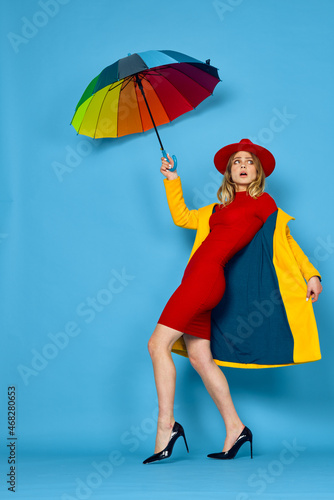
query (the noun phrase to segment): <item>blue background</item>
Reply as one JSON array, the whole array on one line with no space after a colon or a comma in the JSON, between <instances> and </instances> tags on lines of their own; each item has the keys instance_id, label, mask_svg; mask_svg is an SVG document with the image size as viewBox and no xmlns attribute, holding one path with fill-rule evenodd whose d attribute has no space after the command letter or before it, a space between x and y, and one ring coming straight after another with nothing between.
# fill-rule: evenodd
<instances>
[{"instance_id":1,"label":"blue background","mask_svg":"<svg viewBox=\"0 0 334 500\"><path fill-rule=\"evenodd\" d=\"M328 0L302 1L229 0L225 2L194 0L159 2L149 0L120 2L63 0L44 2L16 0L1 7L1 140L0 201L1 302L0 399L1 474L7 473L7 386L16 385L18 453L20 457L67 456L100 456L118 450L125 463L140 464L154 449L157 400L147 342L168 299L181 281L196 232L176 227L171 219L160 169L160 150L154 131L117 139L95 140L77 134L70 124L76 105L87 84L106 66L129 53L158 49L178 50L218 67L221 80L212 95L196 109L159 129L167 152L177 155L185 200L190 210L214 202L222 178L213 165L213 155L223 146L247 137L271 150L278 164L265 186L280 208L297 219L289 224L293 236L322 275L323 292L314 306L323 360L299 366L264 370L224 369L239 415L252 430L257 453L278 455L283 441L296 439L310 456L315 450L332 451L333 372L333 338L332 315L334 242L332 210L333 65L332 61L334 4ZM201 457L222 447L225 433L221 417L188 359L173 354L177 369L175 417L183 424L192 453ZM21 465L21 491L31 474ZM72 471L66 491L72 491L76 472ZM112 278L118 275L112 292L104 292ZM97 300L98 312L88 304L91 299ZM284 483L284 475L266 490ZM93 491L96 499L103 489Z\"/></svg>"}]
</instances>

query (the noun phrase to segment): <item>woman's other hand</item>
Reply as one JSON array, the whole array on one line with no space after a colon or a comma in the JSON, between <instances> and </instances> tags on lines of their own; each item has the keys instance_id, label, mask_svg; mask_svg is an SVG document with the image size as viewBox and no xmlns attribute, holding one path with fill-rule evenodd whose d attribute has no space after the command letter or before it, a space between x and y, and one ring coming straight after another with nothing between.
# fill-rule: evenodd
<instances>
[{"instance_id":1,"label":"woman's other hand","mask_svg":"<svg viewBox=\"0 0 334 500\"><path fill-rule=\"evenodd\" d=\"M313 276L308 280L307 287L307 291L306 300L308 300L311 296L312 303L316 302L318 299L319 294L321 293L323 288L320 281L318 276Z\"/></svg>"},{"instance_id":2,"label":"woman's other hand","mask_svg":"<svg viewBox=\"0 0 334 500\"><path fill-rule=\"evenodd\" d=\"M170 168L173 168L174 164L173 160L167 152L168 161L166 158L162 157L161 160L162 160L162 164L160 170L163 175L169 180L175 179L179 176L178 175L176 171L170 172Z\"/></svg>"}]
</instances>

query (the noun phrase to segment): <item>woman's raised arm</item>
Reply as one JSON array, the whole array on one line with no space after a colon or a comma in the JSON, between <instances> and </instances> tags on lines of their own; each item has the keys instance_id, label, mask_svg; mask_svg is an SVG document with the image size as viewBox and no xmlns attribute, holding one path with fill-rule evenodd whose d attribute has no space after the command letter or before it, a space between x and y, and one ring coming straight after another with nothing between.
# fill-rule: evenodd
<instances>
[{"instance_id":1,"label":"woman's raised arm","mask_svg":"<svg viewBox=\"0 0 334 500\"><path fill-rule=\"evenodd\" d=\"M178 226L196 230L198 226L198 210L189 210L186 205L183 196L181 181L176 171L172 172L168 171L174 166L171 156L167 155L169 161L162 157L161 173L167 178L164 181L169 208L174 222Z\"/></svg>"}]
</instances>

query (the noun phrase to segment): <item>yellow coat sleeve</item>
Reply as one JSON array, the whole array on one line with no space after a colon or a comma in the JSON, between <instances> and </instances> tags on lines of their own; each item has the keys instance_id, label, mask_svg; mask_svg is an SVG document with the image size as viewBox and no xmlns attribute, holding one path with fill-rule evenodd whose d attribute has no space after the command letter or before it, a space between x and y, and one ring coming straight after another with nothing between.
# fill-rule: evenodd
<instances>
[{"instance_id":1,"label":"yellow coat sleeve","mask_svg":"<svg viewBox=\"0 0 334 500\"><path fill-rule=\"evenodd\" d=\"M186 205L184 200L181 182L179 175L177 178L172 180L164 179L164 183L166 191L167 199L169 207L174 223L178 226L191 229L197 229L199 220L198 210L189 210Z\"/></svg>"},{"instance_id":2,"label":"yellow coat sleeve","mask_svg":"<svg viewBox=\"0 0 334 500\"><path fill-rule=\"evenodd\" d=\"M313 276L319 276L321 280L321 276L318 271L311 263L300 247L290 234L290 230L288 226L286 226L286 234L290 247L297 262L301 272L305 280L307 281Z\"/></svg>"}]
</instances>

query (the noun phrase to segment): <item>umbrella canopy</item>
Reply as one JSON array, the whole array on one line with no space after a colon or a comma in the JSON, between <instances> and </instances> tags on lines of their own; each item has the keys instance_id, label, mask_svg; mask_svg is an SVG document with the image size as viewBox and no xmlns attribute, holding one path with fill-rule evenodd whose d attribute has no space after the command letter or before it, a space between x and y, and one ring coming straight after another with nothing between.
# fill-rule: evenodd
<instances>
[{"instance_id":1,"label":"umbrella canopy","mask_svg":"<svg viewBox=\"0 0 334 500\"><path fill-rule=\"evenodd\" d=\"M154 127L157 133L162 150L163 148L156 127L169 122L194 108L212 93L215 87L220 80L217 68L211 66L209 60L205 63L181 53L168 50L150 51L133 54L119 60L106 68L89 84L78 103L71 123L79 134L95 138L118 137L149 130Z\"/></svg>"}]
</instances>

